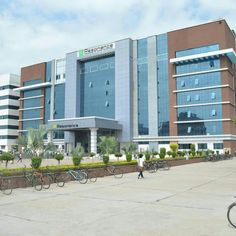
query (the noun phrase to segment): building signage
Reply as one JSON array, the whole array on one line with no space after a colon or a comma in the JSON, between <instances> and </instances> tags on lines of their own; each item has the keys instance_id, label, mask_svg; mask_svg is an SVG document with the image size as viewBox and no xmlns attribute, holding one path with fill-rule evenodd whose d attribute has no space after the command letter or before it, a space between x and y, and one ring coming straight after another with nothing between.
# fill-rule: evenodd
<instances>
[{"instance_id":1,"label":"building signage","mask_svg":"<svg viewBox=\"0 0 236 236\"><path fill-rule=\"evenodd\" d=\"M78 57L82 57L87 55L90 54L101 52L111 49L115 49L115 43L109 43L107 44L106 44L90 48L79 50L77 54Z\"/></svg>"},{"instance_id":2,"label":"building signage","mask_svg":"<svg viewBox=\"0 0 236 236\"><path fill-rule=\"evenodd\" d=\"M77 128L80 126L77 124L64 124L66 125L53 124L53 129L68 129Z\"/></svg>"}]
</instances>

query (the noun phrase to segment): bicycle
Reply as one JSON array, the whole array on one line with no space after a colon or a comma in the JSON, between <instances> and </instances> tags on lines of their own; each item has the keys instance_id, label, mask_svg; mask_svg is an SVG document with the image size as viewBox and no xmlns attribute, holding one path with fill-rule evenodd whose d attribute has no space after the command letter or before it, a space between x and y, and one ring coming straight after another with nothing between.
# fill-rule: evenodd
<instances>
[{"instance_id":1,"label":"bicycle","mask_svg":"<svg viewBox=\"0 0 236 236\"><path fill-rule=\"evenodd\" d=\"M49 172L49 170L47 166L46 168L48 172L45 173L45 176L46 174L49 178L51 183L56 183L58 187L62 187L64 186L66 181L66 177L64 173L60 172Z\"/></svg>"},{"instance_id":2,"label":"bicycle","mask_svg":"<svg viewBox=\"0 0 236 236\"><path fill-rule=\"evenodd\" d=\"M9 177L5 177L1 175L0 176L0 188L3 194L8 195L10 195L12 192L12 186L11 179Z\"/></svg>"},{"instance_id":3,"label":"bicycle","mask_svg":"<svg viewBox=\"0 0 236 236\"><path fill-rule=\"evenodd\" d=\"M33 187L36 189L34 190L41 191L43 187L42 181L38 178L38 177L36 173L32 171L27 173L26 172L26 166L23 171L23 177L25 178L25 182L29 184Z\"/></svg>"},{"instance_id":4,"label":"bicycle","mask_svg":"<svg viewBox=\"0 0 236 236\"><path fill-rule=\"evenodd\" d=\"M227 212L227 218L230 224L235 228L236 228L236 202L235 202L230 205L229 206Z\"/></svg>"},{"instance_id":5,"label":"bicycle","mask_svg":"<svg viewBox=\"0 0 236 236\"><path fill-rule=\"evenodd\" d=\"M147 163L146 161L144 165L146 170L150 173L155 173L157 171L157 167L156 162L152 161L148 161Z\"/></svg>"},{"instance_id":6,"label":"bicycle","mask_svg":"<svg viewBox=\"0 0 236 236\"><path fill-rule=\"evenodd\" d=\"M91 175L91 173L90 169L83 169L83 170L87 175L87 177L90 181L91 182L95 183L97 181L97 177L93 177L93 175Z\"/></svg>"},{"instance_id":7,"label":"bicycle","mask_svg":"<svg viewBox=\"0 0 236 236\"><path fill-rule=\"evenodd\" d=\"M156 163L157 169L168 170L170 169L170 166L168 161L162 160L161 161L157 161Z\"/></svg>"},{"instance_id":8,"label":"bicycle","mask_svg":"<svg viewBox=\"0 0 236 236\"><path fill-rule=\"evenodd\" d=\"M66 180L69 181L72 179L78 181L82 184L86 184L88 180L87 175L86 173L80 170L74 171L76 170L68 170L66 173L68 177L67 178Z\"/></svg>"},{"instance_id":9,"label":"bicycle","mask_svg":"<svg viewBox=\"0 0 236 236\"><path fill-rule=\"evenodd\" d=\"M123 176L123 170L121 168L113 166L105 166L104 169L105 172L109 173L109 175L112 175L116 178L122 178Z\"/></svg>"}]
</instances>

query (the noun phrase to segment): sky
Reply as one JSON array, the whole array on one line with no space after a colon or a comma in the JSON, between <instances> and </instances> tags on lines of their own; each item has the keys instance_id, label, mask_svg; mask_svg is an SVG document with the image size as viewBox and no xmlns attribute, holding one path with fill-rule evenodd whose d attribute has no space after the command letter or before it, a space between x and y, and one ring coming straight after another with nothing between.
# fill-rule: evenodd
<instances>
[{"instance_id":1,"label":"sky","mask_svg":"<svg viewBox=\"0 0 236 236\"><path fill-rule=\"evenodd\" d=\"M236 0L0 0L0 74L7 73L14 73L19 74L21 67L64 57L66 53L114 41L125 38L137 39L166 32L173 30L222 18L226 19L231 29L236 29Z\"/></svg>"}]
</instances>

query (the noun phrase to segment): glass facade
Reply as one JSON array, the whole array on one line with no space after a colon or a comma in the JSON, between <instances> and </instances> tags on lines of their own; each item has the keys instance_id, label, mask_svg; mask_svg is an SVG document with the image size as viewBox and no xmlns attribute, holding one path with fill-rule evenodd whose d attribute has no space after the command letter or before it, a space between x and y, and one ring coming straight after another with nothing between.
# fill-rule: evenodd
<instances>
[{"instance_id":1,"label":"glass facade","mask_svg":"<svg viewBox=\"0 0 236 236\"><path fill-rule=\"evenodd\" d=\"M218 120L222 119L222 105L213 103L222 102L221 89L219 88L209 88L205 89L205 87L219 86L221 83L220 72L208 72L203 74L180 76L176 77L177 97L177 106L186 106L177 108L177 121L188 121L188 123L181 123L177 124L178 135L200 135L223 134L222 121L208 122L204 120ZM220 67L220 59L208 59L196 62L186 63L180 65L176 65L176 69L177 75L181 74L219 69ZM219 50L219 45L210 45L202 47L176 52L177 57L190 55L212 51Z\"/></svg>"},{"instance_id":2,"label":"glass facade","mask_svg":"<svg viewBox=\"0 0 236 236\"><path fill-rule=\"evenodd\" d=\"M61 83L63 84L59 84L55 85L55 95L54 99L55 99L54 115L54 119L60 119L64 118L65 108L65 83Z\"/></svg>"},{"instance_id":3,"label":"glass facade","mask_svg":"<svg viewBox=\"0 0 236 236\"><path fill-rule=\"evenodd\" d=\"M80 116L83 117L92 116L96 116L108 118L115 118L115 56L108 56L110 57L101 58L94 60L83 62L80 63Z\"/></svg>"},{"instance_id":4,"label":"glass facade","mask_svg":"<svg viewBox=\"0 0 236 236\"><path fill-rule=\"evenodd\" d=\"M157 85L158 92L157 90L158 98L158 135L161 136L168 136L169 134L169 91L168 70L168 38L167 34L157 35L157 81L158 87Z\"/></svg>"},{"instance_id":5,"label":"glass facade","mask_svg":"<svg viewBox=\"0 0 236 236\"><path fill-rule=\"evenodd\" d=\"M145 38L146 39L141 39L137 41L137 59L138 89L138 134L141 135L148 135L149 133L148 118L148 74L147 53L147 39Z\"/></svg>"},{"instance_id":6,"label":"glass facade","mask_svg":"<svg viewBox=\"0 0 236 236\"><path fill-rule=\"evenodd\" d=\"M29 97L39 96L42 94L41 91L40 87L39 89L37 89L27 90L23 92L23 97L28 99L23 100L23 109L32 108L34 108L35 109L23 110L22 113L22 117L23 121L22 124L23 130L26 130L30 128L38 128L40 124L40 119L39 121L41 108L35 108L36 107L40 107L41 105L41 98L39 97L35 98L31 98ZM24 86L34 85L35 84L42 83L42 80L40 79L35 79L37 80L32 80L24 82ZM23 120L25 119L37 119L35 120Z\"/></svg>"}]
</instances>

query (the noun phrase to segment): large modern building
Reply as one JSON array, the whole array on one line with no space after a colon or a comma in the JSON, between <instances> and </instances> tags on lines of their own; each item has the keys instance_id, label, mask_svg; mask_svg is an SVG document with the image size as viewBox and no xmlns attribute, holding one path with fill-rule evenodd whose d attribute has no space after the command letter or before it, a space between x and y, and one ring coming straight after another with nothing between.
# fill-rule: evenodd
<instances>
[{"instance_id":1,"label":"large modern building","mask_svg":"<svg viewBox=\"0 0 236 236\"><path fill-rule=\"evenodd\" d=\"M236 70L235 35L224 19L219 20L137 40L133 40L129 38L76 51L66 54L65 58L42 63L22 68L21 73L21 87L17 90L21 92L20 130L23 134L29 127L36 128L43 124L52 131L48 137L49 141L53 140L67 152L78 143L82 144L87 151L96 152L98 136L105 135L115 135L121 143L129 141L137 142L140 147L158 150L163 146L168 147L170 142L177 142L180 149L188 149L193 142L199 150L209 149L222 151L226 148L232 152L236 151L236 127L233 122L236 112L235 100L236 96L235 90L236 86L235 81Z\"/></svg>"},{"instance_id":2,"label":"large modern building","mask_svg":"<svg viewBox=\"0 0 236 236\"><path fill-rule=\"evenodd\" d=\"M18 112L19 106L19 92L13 91L13 89L18 88L20 85L20 77L16 75L12 74L2 74L4 75L0 75L0 150L3 151L9 151L13 149L16 145L16 140L18 136L18 124L19 116Z\"/></svg>"}]
</instances>

